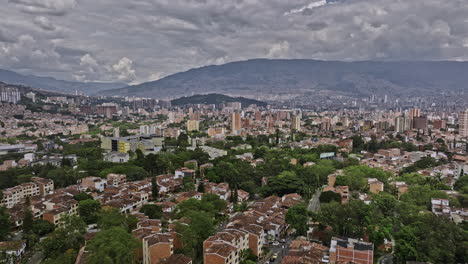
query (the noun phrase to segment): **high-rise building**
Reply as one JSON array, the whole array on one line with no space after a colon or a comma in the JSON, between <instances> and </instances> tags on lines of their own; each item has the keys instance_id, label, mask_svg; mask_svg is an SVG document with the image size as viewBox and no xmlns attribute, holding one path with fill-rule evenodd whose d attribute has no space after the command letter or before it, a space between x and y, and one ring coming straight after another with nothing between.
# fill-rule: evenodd
<instances>
[{"instance_id":1,"label":"high-rise building","mask_svg":"<svg viewBox=\"0 0 468 264\"><path fill-rule=\"evenodd\" d=\"M113 137L117 138L120 137L120 129L119 127L115 127L113 130Z\"/></svg>"},{"instance_id":2,"label":"high-rise building","mask_svg":"<svg viewBox=\"0 0 468 264\"><path fill-rule=\"evenodd\" d=\"M406 129L406 125L405 118L404 116L400 116L395 118L395 132L399 133L403 133Z\"/></svg>"},{"instance_id":3,"label":"high-rise building","mask_svg":"<svg viewBox=\"0 0 468 264\"><path fill-rule=\"evenodd\" d=\"M296 115L292 117L292 122L291 129L296 131L300 131L301 129L301 119L299 115Z\"/></svg>"},{"instance_id":4,"label":"high-rise building","mask_svg":"<svg viewBox=\"0 0 468 264\"><path fill-rule=\"evenodd\" d=\"M259 121L262 120L262 113L260 111L256 111L255 114L255 120Z\"/></svg>"},{"instance_id":5,"label":"high-rise building","mask_svg":"<svg viewBox=\"0 0 468 264\"><path fill-rule=\"evenodd\" d=\"M446 129L446 121L444 120L434 120L433 123L433 128L436 129Z\"/></svg>"},{"instance_id":6,"label":"high-rise building","mask_svg":"<svg viewBox=\"0 0 468 264\"><path fill-rule=\"evenodd\" d=\"M188 132L193 131L199 131L199 121L195 120L188 120L186 126L187 126L187 130Z\"/></svg>"},{"instance_id":7,"label":"high-rise building","mask_svg":"<svg viewBox=\"0 0 468 264\"><path fill-rule=\"evenodd\" d=\"M140 128L140 135L146 135L150 134L150 127L147 125L141 125Z\"/></svg>"},{"instance_id":8,"label":"high-rise building","mask_svg":"<svg viewBox=\"0 0 468 264\"><path fill-rule=\"evenodd\" d=\"M194 120L198 121L200 120L201 116L200 112L193 112L190 116L190 120Z\"/></svg>"},{"instance_id":9,"label":"high-rise building","mask_svg":"<svg viewBox=\"0 0 468 264\"><path fill-rule=\"evenodd\" d=\"M428 119L425 117L414 117L413 120L413 128L417 129L426 130L428 127Z\"/></svg>"},{"instance_id":10,"label":"high-rise building","mask_svg":"<svg viewBox=\"0 0 468 264\"><path fill-rule=\"evenodd\" d=\"M417 108L413 108L409 110L409 113L411 118L420 117L421 115L421 110Z\"/></svg>"},{"instance_id":11,"label":"high-rise building","mask_svg":"<svg viewBox=\"0 0 468 264\"><path fill-rule=\"evenodd\" d=\"M231 115L231 133L236 134L238 134L240 132L241 128L241 120L240 113L234 112Z\"/></svg>"},{"instance_id":12,"label":"high-rise building","mask_svg":"<svg viewBox=\"0 0 468 264\"><path fill-rule=\"evenodd\" d=\"M16 104L17 103L21 100L21 96L20 92L17 88L13 87L0 87L0 102L4 102Z\"/></svg>"},{"instance_id":13,"label":"high-rise building","mask_svg":"<svg viewBox=\"0 0 468 264\"><path fill-rule=\"evenodd\" d=\"M460 113L459 120L459 134L463 137L468 137L468 109L464 110L466 111Z\"/></svg>"}]
</instances>

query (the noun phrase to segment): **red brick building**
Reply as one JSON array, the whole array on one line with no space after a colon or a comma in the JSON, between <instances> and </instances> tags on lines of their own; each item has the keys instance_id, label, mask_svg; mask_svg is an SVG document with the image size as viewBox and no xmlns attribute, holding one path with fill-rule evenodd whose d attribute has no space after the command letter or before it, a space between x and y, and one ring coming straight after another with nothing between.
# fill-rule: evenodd
<instances>
[{"instance_id":1,"label":"red brick building","mask_svg":"<svg viewBox=\"0 0 468 264\"><path fill-rule=\"evenodd\" d=\"M331 243L329 257L330 264L346 262L344 263L369 264L373 264L373 253L374 247L372 243L365 242L350 238L341 238L333 237Z\"/></svg>"}]
</instances>

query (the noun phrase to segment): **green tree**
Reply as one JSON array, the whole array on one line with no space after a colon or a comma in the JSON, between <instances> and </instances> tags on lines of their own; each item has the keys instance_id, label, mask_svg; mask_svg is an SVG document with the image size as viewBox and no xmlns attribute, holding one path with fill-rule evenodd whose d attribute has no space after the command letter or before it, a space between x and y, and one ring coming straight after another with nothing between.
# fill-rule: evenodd
<instances>
[{"instance_id":1,"label":"green tree","mask_svg":"<svg viewBox=\"0 0 468 264\"><path fill-rule=\"evenodd\" d=\"M345 186L349 186L350 190L358 190L362 191L366 190L367 186L367 178L375 178L387 185L388 179L391 175L391 173L385 172L380 169L371 168L367 166L363 166L351 166L344 169L343 175L337 176L336 181L336 185Z\"/></svg>"},{"instance_id":2,"label":"green tree","mask_svg":"<svg viewBox=\"0 0 468 264\"><path fill-rule=\"evenodd\" d=\"M56 226L48 221L40 219L38 219L34 221L32 226L32 230L34 233L35 234L41 237L54 231Z\"/></svg>"},{"instance_id":3,"label":"green tree","mask_svg":"<svg viewBox=\"0 0 468 264\"><path fill-rule=\"evenodd\" d=\"M6 208L4 207L0 207L0 241L4 241L6 238L10 233L11 223L10 215L8 213Z\"/></svg>"},{"instance_id":4,"label":"green tree","mask_svg":"<svg viewBox=\"0 0 468 264\"><path fill-rule=\"evenodd\" d=\"M97 224L100 229L109 229L113 227L121 227L129 231L130 231L136 228L137 220L135 216L129 215L124 215L120 213L118 209L111 208L109 209L101 209L99 215Z\"/></svg>"},{"instance_id":5,"label":"green tree","mask_svg":"<svg viewBox=\"0 0 468 264\"><path fill-rule=\"evenodd\" d=\"M340 204L333 202L321 205L320 211L313 216L313 218L325 226L331 226L334 235L353 237L362 237L365 233L366 228L368 224L368 214L371 207L359 200L352 200L346 204Z\"/></svg>"},{"instance_id":6,"label":"green tree","mask_svg":"<svg viewBox=\"0 0 468 264\"><path fill-rule=\"evenodd\" d=\"M72 249L68 250L62 254L60 254L53 258L49 258L42 262L42 263L47 264L74 264L76 260L78 253L76 250Z\"/></svg>"},{"instance_id":7,"label":"green tree","mask_svg":"<svg viewBox=\"0 0 468 264\"><path fill-rule=\"evenodd\" d=\"M242 250L240 253L240 263L242 264L257 263L258 258L257 257L252 250L253 249L247 248L249 249Z\"/></svg>"},{"instance_id":8,"label":"green tree","mask_svg":"<svg viewBox=\"0 0 468 264\"><path fill-rule=\"evenodd\" d=\"M91 200L87 199L89 200L84 200L79 202L78 210L79 214L83 220L86 224L92 224L97 222L99 215L98 215L100 208L101 210L101 205L99 201L95 200Z\"/></svg>"},{"instance_id":9,"label":"green tree","mask_svg":"<svg viewBox=\"0 0 468 264\"><path fill-rule=\"evenodd\" d=\"M461 176L456 182L454 186L454 189L465 194L468 194L468 175L463 175L465 176Z\"/></svg>"},{"instance_id":10,"label":"green tree","mask_svg":"<svg viewBox=\"0 0 468 264\"><path fill-rule=\"evenodd\" d=\"M284 171L276 176L268 179L268 186L264 186L264 195L276 195L281 196L285 194L292 193L302 193L304 188L304 182L297 175L294 171Z\"/></svg>"},{"instance_id":11,"label":"green tree","mask_svg":"<svg viewBox=\"0 0 468 264\"><path fill-rule=\"evenodd\" d=\"M437 190L433 190L430 186L426 185L421 186L415 185L417 186L411 186L408 191L408 192L404 194L401 196L401 200L418 206L422 206L426 208L426 209L430 209L431 205L431 198L439 198L448 199L448 195L445 193Z\"/></svg>"},{"instance_id":12,"label":"green tree","mask_svg":"<svg viewBox=\"0 0 468 264\"><path fill-rule=\"evenodd\" d=\"M194 180L193 180L192 176L191 176L188 175L183 177L182 191L184 191L186 192L194 190L195 188Z\"/></svg>"},{"instance_id":13,"label":"green tree","mask_svg":"<svg viewBox=\"0 0 468 264\"><path fill-rule=\"evenodd\" d=\"M410 261L415 261L437 263L462 263L466 262L466 242L468 238L467 234L460 228L452 222L442 217L438 217L430 213L416 215L411 224L402 227L396 235L396 240L395 255L399 262Z\"/></svg>"},{"instance_id":14,"label":"green tree","mask_svg":"<svg viewBox=\"0 0 468 264\"><path fill-rule=\"evenodd\" d=\"M152 177L151 179L151 183L152 187L151 186L152 194L152 198L153 200L157 200L159 197L159 187L156 180L156 177Z\"/></svg>"},{"instance_id":15,"label":"green tree","mask_svg":"<svg viewBox=\"0 0 468 264\"><path fill-rule=\"evenodd\" d=\"M296 234L301 236L306 235L308 227L308 215L309 215L306 204L302 203L294 206L290 208L289 209L286 214L286 221L290 227L294 228L296 230Z\"/></svg>"},{"instance_id":16,"label":"green tree","mask_svg":"<svg viewBox=\"0 0 468 264\"><path fill-rule=\"evenodd\" d=\"M149 176L148 172L144 169L140 167L128 164L123 164L125 165L116 165L112 167L102 170L99 175L102 178L106 178L108 174L113 173L120 174L124 174L127 176L127 180L130 181L135 181L144 179L148 177L150 177Z\"/></svg>"},{"instance_id":17,"label":"green tree","mask_svg":"<svg viewBox=\"0 0 468 264\"><path fill-rule=\"evenodd\" d=\"M341 195L338 193L336 193L331 191L327 191L322 193L321 194L319 199L321 203L328 203L334 201L338 203L341 203Z\"/></svg>"},{"instance_id":18,"label":"green tree","mask_svg":"<svg viewBox=\"0 0 468 264\"><path fill-rule=\"evenodd\" d=\"M145 215L151 219L161 219L163 215L162 207L155 204L146 204L141 207L140 212L145 214Z\"/></svg>"},{"instance_id":19,"label":"green tree","mask_svg":"<svg viewBox=\"0 0 468 264\"><path fill-rule=\"evenodd\" d=\"M84 244L84 235L86 232L86 224L79 217L75 216L64 216L61 220L61 225L41 242L42 251L46 259L53 259L64 253L68 250L72 249L78 251L80 247Z\"/></svg>"},{"instance_id":20,"label":"green tree","mask_svg":"<svg viewBox=\"0 0 468 264\"><path fill-rule=\"evenodd\" d=\"M30 208L30 201L28 196L26 199L25 207L26 207L24 212L22 228L24 233L29 234L32 230L34 219L33 213L32 212Z\"/></svg>"},{"instance_id":21,"label":"green tree","mask_svg":"<svg viewBox=\"0 0 468 264\"><path fill-rule=\"evenodd\" d=\"M112 228L104 230L98 233L95 238L90 241L86 247L90 254L89 256L88 263L93 264L124 264L135 263L136 259L135 253L137 248L141 246L137 239L135 238L124 229L120 227L112 227Z\"/></svg>"},{"instance_id":22,"label":"green tree","mask_svg":"<svg viewBox=\"0 0 468 264\"><path fill-rule=\"evenodd\" d=\"M83 192L81 193L80 193L76 195L73 196L75 197L73 197L76 201L91 200L94 198L91 195L84 192Z\"/></svg>"},{"instance_id":23,"label":"green tree","mask_svg":"<svg viewBox=\"0 0 468 264\"><path fill-rule=\"evenodd\" d=\"M207 238L215 233L215 224L212 217L208 213L201 211L190 211L185 214L186 218L189 219L189 224L176 223L176 231L182 236L182 240L183 246L182 253L193 258L195 263L201 263L203 251L203 243Z\"/></svg>"}]
</instances>

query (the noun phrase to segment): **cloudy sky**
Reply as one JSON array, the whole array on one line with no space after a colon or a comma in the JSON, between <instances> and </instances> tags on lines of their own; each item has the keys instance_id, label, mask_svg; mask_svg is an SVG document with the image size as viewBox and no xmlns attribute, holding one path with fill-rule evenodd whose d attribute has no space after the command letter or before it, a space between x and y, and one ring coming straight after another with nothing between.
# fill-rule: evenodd
<instances>
[{"instance_id":1,"label":"cloudy sky","mask_svg":"<svg viewBox=\"0 0 468 264\"><path fill-rule=\"evenodd\" d=\"M2 0L0 7L0 68L44 76L52 76L60 79L86 81L114 81L137 83L156 79L177 72L200 66L254 58L308 58L330 60L468 60L468 0Z\"/></svg>"}]
</instances>

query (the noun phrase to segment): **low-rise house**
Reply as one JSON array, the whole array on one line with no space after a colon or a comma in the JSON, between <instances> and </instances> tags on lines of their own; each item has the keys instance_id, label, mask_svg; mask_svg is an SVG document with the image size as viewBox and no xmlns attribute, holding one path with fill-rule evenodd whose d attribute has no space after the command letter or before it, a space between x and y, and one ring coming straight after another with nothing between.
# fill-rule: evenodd
<instances>
[{"instance_id":1,"label":"low-rise house","mask_svg":"<svg viewBox=\"0 0 468 264\"><path fill-rule=\"evenodd\" d=\"M14 160L5 160L1 166L0 164L0 171L6 171L12 168L14 168L18 166L17 162Z\"/></svg>"},{"instance_id":2,"label":"low-rise house","mask_svg":"<svg viewBox=\"0 0 468 264\"><path fill-rule=\"evenodd\" d=\"M451 212L449 205L449 201L448 199L444 199L432 198L431 201L431 208L433 213L437 215L444 215L449 216Z\"/></svg>"},{"instance_id":3,"label":"low-rise house","mask_svg":"<svg viewBox=\"0 0 468 264\"><path fill-rule=\"evenodd\" d=\"M175 191L182 186L183 182L182 178L177 178L173 176L175 175L160 175L155 178L159 187L159 193L162 194L173 192Z\"/></svg>"},{"instance_id":4,"label":"low-rise house","mask_svg":"<svg viewBox=\"0 0 468 264\"><path fill-rule=\"evenodd\" d=\"M405 182L397 181L392 183L397 190L398 194L398 198L402 197L400 196L402 195L408 191L408 186Z\"/></svg>"},{"instance_id":5,"label":"low-rise house","mask_svg":"<svg viewBox=\"0 0 468 264\"><path fill-rule=\"evenodd\" d=\"M221 241L211 244L204 252L204 259L203 264L240 264L240 257L238 253L238 248L226 242Z\"/></svg>"},{"instance_id":6,"label":"low-rise house","mask_svg":"<svg viewBox=\"0 0 468 264\"><path fill-rule=\"evenodd\" d=\"M161 260L160 264L191 264L193 263L191 258L184 256L186 255L179 254L175 254L166 259Z\"/></svg>"},{"instance_id":7,"label":"low-rise house","mask_svg":"<svg viewBox=\"0 0 468 264\"><path fill-rule=\"evenodd\" d=\"M17 240L13 241L8 241L0 242L0 256L2 255L6 258L2 258L2 263L8 264L19 263L26 250L26 246L27 244L25 240Z\"/></svg>"},{"instance_id":8,"label":"low-rise house","mask_svg":"<svg viewBox=\"0 0 468 264\"><path fill-rule=\"evenodd\" d=\"M220 184L212 183L206 183L205 185L204 183L205 193L209 193L218 195L221 198L219 199L228 200L230 196L230 189L228 184L226 183L218 183Z\"/></svg>"},{"instance_id":9,"label":"low-rise house","mask_svg":"<svg viewBox=\"0 0 468 264\"><path fill-rule=\"evenodd\" d=\"M172 202L168 201L164 202L160 202L156 203L156 205L161 206L163 212L166 213L171 213L175 208L176 204Z\"/></svg>"},{"instance_id":10,"label":"low-rise house","mask_svg":"<svg viewBox=\"0 0 468 264\"><path fill-rule=\"evenodd\" d=\"M115 163L125 163L129 161L130 157L128 153L123 153L115 151L111 151L113 152L106 153L104 156L104 161Z\"/></svg>"},{"instance_id":11,"label":"low-rise house","mask_svg":"<svg viewBox=\"0 0 468 264\"><path fill-rule=\"evenodd\" d=\"M211 168L213 168L214 165L211 163L205 163L207 164L200 165L200 177L204 178L207 170Z\"/></svg>"},{"instance_id":12,"label":"low-rise house","mask_svg":"<svg viewBox=\"0 0 468 264\"><path fill-rule=\"evenodd\" d=\"M189 177L193 179L195 179L195 170L186 168L187 167L182 167L184 168L177 169L175 172L175 178L177 179L181 179L185 177Z\"/></svg>"},{"instance_id":13,"label":"low-rise house","mask_svg":"<svg viewBox=\"0 0 468 264\"><path fill-rule=\"evenodd\" d=\"M281 206L284 208L289 208L302 202L302 196L296 193L291 193L293 194L288 194L284 195L281 199Z\"/></svg>"},{"instance_id":14,"label":"low-rise house","mask_svg":"<svg viewBox=\"0 0 468 264\"><path fill-rule=\"evenodd\" d=\"M372 193L376 194L384 191L384 183L380 181L375 178L368 178L369 190Z\"/></svg>"},{"instance_id":15,"label":"low-rise house","mask_svg":"<svg viewBox=\"0 0 468 264\"><path fill-rule=\"evenodd\" d=\"M123 174L108 174L107 177L107 182L108 186L117 187L118 187L126 183L127 181L127 176Z\"/></svg>"},{"instance_id":16,"label":"low-rise house","mask_svg":"<svg viewBox=\"0 0 468 264\"><path fill-rule=\"evenodd\" d=\"M328 252L329 248L325 246L312 242L302 239L298 239L291 242L289 246L289 250L286 256L282 260L281 264L315 264L328 263Z\"/></svg>"},{"instance_id":17,"label":"low-rise house","mask_svg":"<svg viewBox=\"0 0 468 264\"><path fill-rule=\"evenodd\" d=\"M340 195L342 199L341 203L347 203L349 200L349 187L347 186L337 186L335 187L327 187L323 189L323 192L330 191L340 194Z\"/></svg>"},{"instance_id":18,"label":"low-rise house","mask_svg":"<svg viewBox=\"0 0 468 264\"><path fill-rule=\"evenodd\" d=\"M151 229L151 232L157 233L161 231L162 223L161 225L161 220L155 219L146 219L148 220L144 220L137 223L137 228L147 228Z\"/></svg>"},{"instance_id":19,"label":"low-rise house","mask_svg":"<svg viewBox=\"0 0 468 264\"><path fill-rule=\"evenodd\" d=\"M90 176L82 179L81 180L80 185L81 189L86 190L88 189L92 191L96 191L103 192L104 190L107 186L107 181L104 179L97 177Z\"/></svg>"},{"instance_id":20,"label":"low-rise house","mask_svg":"<svg viewBox=\"0 0 468 264\"><path fill-rule=\"evenodd\" d=\"M249 200L250 194L247 192L243 190L237 190L238 198L238 202L245 202Z\"/></svg>"},{"instance_id":21,"label":"low-rise house","mask_svg":"<svg viewBox=\"0 0 468 264\"><path fill-rule=\"evenodd\" d=\"M203 193L200 193L196 191L191 191L187 192L179 193L176 199L176 202L179 203L183 202L184 201L192 198L194 199L201 200Z\"/></svg>"}]
</instances>

